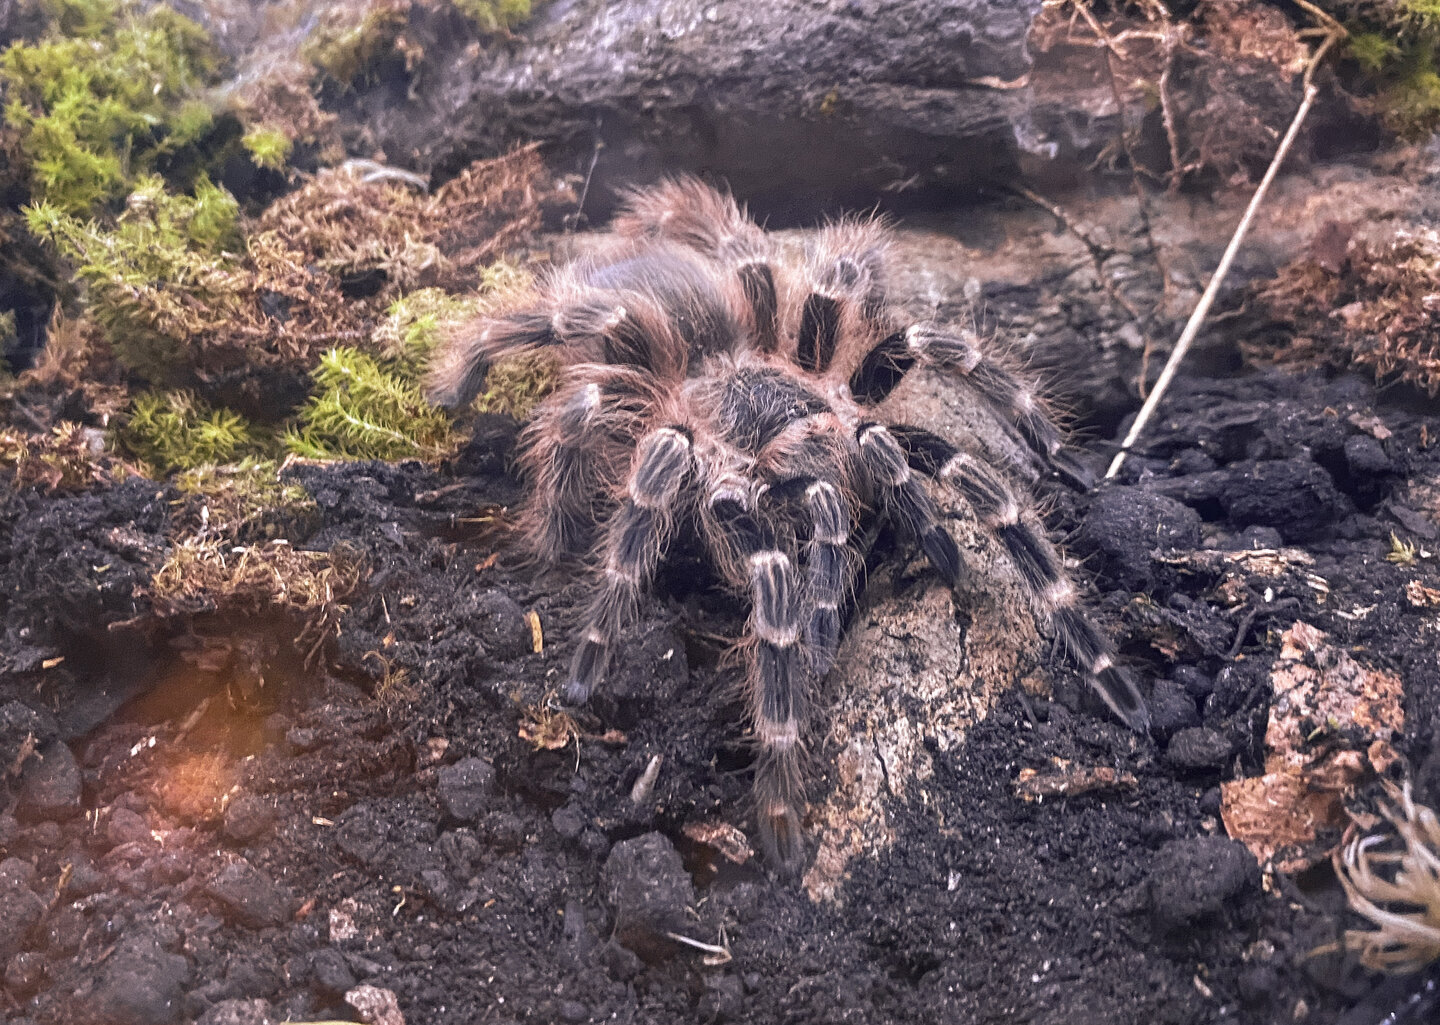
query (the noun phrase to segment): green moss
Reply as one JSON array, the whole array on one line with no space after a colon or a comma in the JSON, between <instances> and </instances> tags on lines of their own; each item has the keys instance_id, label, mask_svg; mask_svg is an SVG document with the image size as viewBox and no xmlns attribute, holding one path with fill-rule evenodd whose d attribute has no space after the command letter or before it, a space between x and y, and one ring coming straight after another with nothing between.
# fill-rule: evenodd
<instances>
[{"instance_id":1,"label":"green moss","mask_svg":"<svg viewBox=\"0 0 1440 1025\"><path fill-rule=\"evenodd\" d=\"M1374 73L1381 70L1392 61L1399 51L1399 46L1392 37L1378 32L1353 33L1349 38L1348 43L1350 53L1365 71Z\"/></svg>"},{"instance_id":2,"label":"green moss","mask_svg":"<svg viewBox=\"0 0 1440 1025\"><path fill-rule=\"evenodd\" d=\"M159 4L144 11L124 0L45 0L44 6L55 19L50 34L35 43L15 43L0 56L0 78L8 96L4 120L18 133L21 149L29 161L32 196L70 215L85 216L104 202L125 194L134 175L154 170L158 160L196 143L211 129L211 112L199 93L214 77L218 59L207 35L194 22Z\"/></svg>"},{"instance_id":3,"label":"green moss","mask_svg":"<svg viewBox=\"0 0 1440 1025\"><path fill-rule=\"evenodd\" d=\"M453 445L449 417L426 402L417 384L354 348L342 347L328 350L312 375L315 390L300 416L299 424L285 435L285 444L294 454L321 459L377 459L434 458L444 455Z\"/></svg>"},{"instance_id":4,"label":"green moss","mask_svg":"<svg viewBox=\"0 0 1440 1025\"><path fill-rule=\"evenodd\" d=\"M372 71L384 58L395 52L396 44L408 20L409 0L370 0L363 5L345 4L333 5L301 46L300 56L343 86Z\"/></svg>"},{"instance_id":5,"label":"green moss","mask_svg":"<svg viewBox=\"0 0 1440 1025\"><path fill-rule=\"evenodd\" d=\"M92 220L82 220L45 201L25 210L28 226L35 236L53 240L62 254L76 266L76 276L87 286L89 312L105 331L121 363L156 383L175 378L177 369L194 361L189 346L215 323L240 314L232 251L244 246L238 230L238 205L228 192L203 178L197 182L194 197L170 194L158 176L142 176L113 229Z\"/></svg>"},{"instance_id":6,"label":"green moss","mask_svg":"<svg viewBox=\"0 0 1440 1025\"><path fill-rule=\"evenodd\" d=\"M241 138L241 144L250 154L255 164L260 167L278 170L284 167L292 148L292 141L283 131L261 125L252 128Z\"/></svg>"},{"instance_id":7,"label":"green moss","mask_svg":"<svg viewBox=\"0 0 1440 1025\"><path fill-rule=\"evenodd\" d=\"M553 390L559 379L559 370L554 358L540 351L502 360L492 367L486 379L486 390L475 401L475 408L481 412L502 413L520 420L527 419L536 404Z\"/></svg>"},{"instance_id":8,"label":"green moss","mask_svg":"<svg viewBox=\"0 0 1440 1025\"><path fill-rule=\"evenodd\" d=\"M454 6L477 26L482 32L493 33L510 30L530 17L532 10L531 0L454 0Z\"/></svg>"},{"instance_id":9,"label":"green moss","mask_svg":"<svg viewBox=\"0 0 1440 1025\"><path fill-rule=\"evenodd\" d=\"M1347 18L1348 35L1345 52L1359 65L1373 87L1376 106L1387 125L1400 136L1417 139L1425 138L1440 128L1440 0L1326 0L1339 16Z\"/></svg>"},{"instance_id":10,"label":"green moss","mask_svg":"<svg viewBox=\"0 0 1440 1025\"><path fill-rule=\"evenodd\" d=\"M161 473L179 469L190 469L206 464L226 463L238 458L256 444L253 430L243 418L229 410L212 408L187 391L141 393L132 403L129 422L121 433L121 440L129 450Z\"/></svg>"},{"instance_id":11,"label":"green moss","mask_svg":"<svg viewBox=\"0 0 1440 1025\"><path fill-rule=\"evenodd\" d=\"M475 315L481 305L475 297L453 295L439 288L422 288L397 299L387 310L385 319L378 325L372 337L376 350L409 377L418 377L441 341L448 326L461 323Z\"/></svg>"}]
</instances>

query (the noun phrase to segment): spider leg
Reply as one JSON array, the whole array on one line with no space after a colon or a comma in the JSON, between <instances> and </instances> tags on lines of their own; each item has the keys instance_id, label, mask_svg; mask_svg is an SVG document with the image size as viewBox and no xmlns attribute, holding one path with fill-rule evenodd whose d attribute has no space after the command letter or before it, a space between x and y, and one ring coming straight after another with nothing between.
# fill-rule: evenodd
<instances>
[{"instance_id":1,"label":"spider leg","mask_svg":"<svg viewBox=\"0 0 1440 1025\"><path fill-rule=\"evenodd\" d=\"M607 524L601 550L604 556L589 604L585 633L574 654L565 690L566 700L576 704L585 702L604 677L611 659L613 646L637 620L638 603L654 576L655 569L670 540L683 487L693 468L692 441L687 430L671 425L649 432L639 442L625 491L626 497Z\"/></svg>"},{"instance_id":2,"label":"spider leg","mask_svg":"<svg viewBox=\"0 0 1440 1025\"><path fill-rule=\"evenodd\" d=\"M752 320L754 347L760 351L774 351L778 340L779 302L775 276L769 262L770 246L766 236L729 194L718 191L695 177L679 176L628 196L625 207L612 222L613 231L626 238L659 239L680 243L729 267L737 278Z\"/></svg>"},{"instance_id":3,"label":"spider leg","mask_svg":"<svg viewBox=\"0 0 1440 1025\"><path fill-rule=\"evenodd\" d=\"M585 276L580 269L572 269L552 283L553 300L548 305L517 310L502 316L483 317L462 326L430 367L426 392L433 403L452 409L468 405L483 388L490 369L501 358L555 348L567 363L595 360L614 365L640 367L663 379L684 378L688 344L679 336L657 290L665 283L641 282L612 289L584 288L569 278Z\"/></svg>"},{"instance_id":4,"label":"spider leg","mask_svg":"<svg viewBox=\"0 0 1440 1025\"><path fill-rule=\"evenodd\" d=\"M878 423L862 423L856 431L862 465L866 470L888 514L920 541L922 547L935 569L950 586L957 586L963 561L956 543L944 529L933 501L911 469L906 453L889 429Z\"/></svg>"},{"instance_id":5,"label":"spider leg","mask_svg":"<svg viewBox=\"0 0 1440 1025\"><path fill-rule=\"evenodd\" d=\"M804 594L807 608L803 632L806 652L815 680L822 679L832 668L841 633L840 610L851 584L853 569L849 543L855 525L850 506L836 482L843 479L839 474L831 473L824 476L794 476L765 490L762 500L768 504L782 503L802 505L810 530L804 546Z\"/></svg>"},{"instance_id":6,"label":"spider leg","mask_svg":"<svg viewBox=\"0 0 1440 1025\"><path fill-rule=\"evenodd\" d=\"M819 232L804 270L811 289L803 302L796 334L796 362L805 371L824 374L830 369L846 322L862 326L861 337L867 336L880 311L880 270L887 240L885 231L878 222L851 220L831 225Z\"/></svg>"},{"instance_id":7,"label":"spider leg","mask_svg":"<svg viewBox=\"0 0 1440 1025\"><path fill-rule=\"evenodd\" d=\"M894 426L889 429L903 446L909 466L954 488L971 506L980 520L999 540L1020 572L1021 579L1049 618L1056 637L1069 657L1115 714L1136 732L1148 732L1149 712L1132 675L1114 662L1114 646L1096 629L1079 605L1079 594L1065 573L1059 553L1049 541L1020 517L1020 505L1006 484L978 459L935 434L919 428Z\"/></svg>"},{"instance_id":8,"label":"spider leg","mask_svg":"<svg viewBox=\"0 0 1440 1025\"><path fill-rule=\"evenodd\" d=\"M768 517L757 514L752 497L756 489L752 483L728 474L719 476L711 487L705 515L714 558L725 574L748 591L752 608L749 629L746 689L748 709L759 751L755 782L760 835L768 856L774 864L790 867L799 865L804 846L798 811L802 789L802 728L810 679L803 641L805 596L790 543L783 540Z\"/></svg>"},{"instance_id":9,"label":"spider leg","mask_svg":"<svg viewBox=\"0 0 1440 1025\"><path fill-rule=\"evenodd\" d=\"M850 511L838 488L828 481L816 480L806 485L805 494L812 532L807 547L807 586L811 608L810 617L805 629L806 644L817 680L825 676L833 665L841 630L840 607L850 583L851 566L847 544L853 527Z\"/></svg>"},{"instance_id":10,"label":"spider leg","mask_svg":"<svg viewBox=\"0 0 1440 1025\"><path fill-rule=\"evenodd\" d=\"M986 359L978 346L970 339L921 322L886 335L863 359L849 382L853 396L872 405L887 397L915 364L929 365L956 375L993 407L1001 411L1032 452L1050 469L1054 470L1073 486L1085 491L1094 484L1093 473L1064 451L1062 435L1031 388L1006 369Z\"/></svg>"}]
</instances>

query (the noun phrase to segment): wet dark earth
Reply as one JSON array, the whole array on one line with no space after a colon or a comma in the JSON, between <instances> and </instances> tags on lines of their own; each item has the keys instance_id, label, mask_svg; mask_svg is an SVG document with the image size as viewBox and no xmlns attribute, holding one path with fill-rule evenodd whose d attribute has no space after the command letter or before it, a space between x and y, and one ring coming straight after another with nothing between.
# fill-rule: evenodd
<instances>
[{"instance_id":1,"label":"wet dark earth","mask_svg":"<svg viewBox=\"0 0 1440 1025\"><path fill-rule=\"evenodd\" d=\"M314 496L319 513L288 534L295 548L343 553L362 576L319 660L297 654L292 613L153 615L148 587L169 546L174 491L143 479L73 496L0 492L0 576L6 635L0 670L0 761L7 793L0 818L0 1006L11 1023L246 1023L341 1019L410 1022L697 1022L1378 1023L1425 987L1424 980L1381 981L1336 955L1308 956L1352 926L1327 860L1294 876L1267 870L1220 823L1221 783L1262 772L1272 667L1284 631L1303 620L1359 659L1404 680L1405 730L1393 742L1420 799L1440 800L1438 612L1406 598L1440 586L1436 509L1440 472L1434 404L1354 378L1253 373L1181 379L1119 484L1054 496L1048 523L1094 578L1093 607L1153 693L1153 735L1139 738L1093 709L1082 683L1054 669L1050 697L1014 689L953 748L923 738L936 772L923 790L885 798L895 842L849 864L833 900L820 901L746 854L751 759L724 655L745 617L685 565L668 575L606 692L585 711L564 710L554 697L570 653L579 597L574 568L538 575L508 554L498 512L520 495L506 468L515 424L487 417L452 465L291 465L284 473ZM1034 802L1017 796L1022 772L1061 765L1113 770L1116 786ZM245 680L186 655L220 640L248 656ZM812 802L838 786L833 739L816 745ZM1205 553L1295 551L1278 571ZM871 559L883 560L898 542L882 534ZM924 568L893 586L925 587ZM1415 548L1397 560L1392 535ZM1348 797L1363 804L1373 778Z\"/></svg>"}]
</instances>

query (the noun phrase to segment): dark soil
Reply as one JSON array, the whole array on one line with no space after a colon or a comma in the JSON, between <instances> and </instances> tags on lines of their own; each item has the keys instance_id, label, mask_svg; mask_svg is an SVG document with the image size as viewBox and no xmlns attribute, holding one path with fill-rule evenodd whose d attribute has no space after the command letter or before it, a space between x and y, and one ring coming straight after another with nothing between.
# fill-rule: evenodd
<instances>
[{"instance_id":1,"label":"dark soil","mask_svg":"<svg viewBox=\"0 0 1440 1025\"><path fill-rule=\"evenodd\" d=\"M752 860L738 866L685 831L696 822L746 824L750 761L721 656L744 614L683 569L670 575L603 696L570 718L553 701L576 626L576 574L536 575L505 553L502 533L475 512L519 497L505 466L514 425L489 417L454 465L296 465L285 472L315 496L322 514L297 547L359 550L368 569L320 669L308 669L288 646L298 624L274 619L161 621L147 614L146 583L166 551L170 493L145 480L73 497L0 494L0 576L7 643L0 669L0 765L14 765L0 819L0 997L7 1022L149 1025L354 1018L342 995L365 983L394 993L407 1022L700 1022L1375 1023L1421 990L1423 982L1382 983L1333 957L1306 959L1350 921L1326 866L1294 879L1262 871L1218 823L1220 781L1260 771L1272 660L1282 631L1301 618L1405 681L1407 728L1399 743L1422 799L1440 800L1440 678L1428 616L1401 597L1409 580L1440 587L1435 560L1386 562L1392 532L1436 548L1434 509L1413 508L1407 482L1440 479L1433 408L1347 377L1265 375L1181 380L1123 483L1087 496L1057 495L1051 527L1072 536L1100 587L1099 607L1154 692L1155 736L1142 739L1092 712L1079 682L1056 675L1053 701L1012 694L952 751L931 750L938 774L920 801L889 809L898 840L881 856L853 863L837 904L820 904ZM1154 552L1299 545L1329 595L1292 576L1244 581L1245 604L1220 605L1213 580ZM1016 774L1061 759L1133 773L1135 785L1114 793L1028 803L1015 797ZM179 657L197 639L229 635L255 639L262 688L227 687ZM835 787L833 751L820 747L812 797ZM654 755L663 766L648 800L630 795ZM670 933L730 949L729 961L683 945ZM544 653L532 653L531 609L544 625Z\"/></svg>"}]
</instances>

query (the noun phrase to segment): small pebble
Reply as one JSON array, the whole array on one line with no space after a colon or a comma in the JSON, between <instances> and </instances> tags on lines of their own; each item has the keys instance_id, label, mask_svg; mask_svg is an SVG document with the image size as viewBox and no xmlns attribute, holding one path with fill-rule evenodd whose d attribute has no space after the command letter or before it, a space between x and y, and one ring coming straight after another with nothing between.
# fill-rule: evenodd
<instances>
[{"instance_id":1,"label":"small pebble","mask_svg":"<svg viewBox=\"0 0 1440 1025\"><path fill-rule=\"evenodd\" d=\"M1197 771L1202 770L1220 770L1227 766L1233 752L1231 741L1218 731L1204 726L1181 729L1175 733L1166 749L1166 761L1183 770Z\"/></svg>"}]
</instances>

